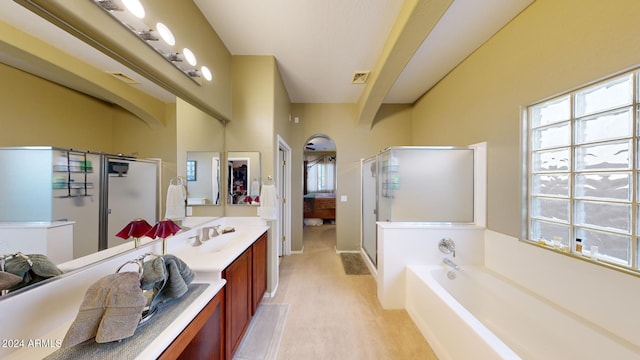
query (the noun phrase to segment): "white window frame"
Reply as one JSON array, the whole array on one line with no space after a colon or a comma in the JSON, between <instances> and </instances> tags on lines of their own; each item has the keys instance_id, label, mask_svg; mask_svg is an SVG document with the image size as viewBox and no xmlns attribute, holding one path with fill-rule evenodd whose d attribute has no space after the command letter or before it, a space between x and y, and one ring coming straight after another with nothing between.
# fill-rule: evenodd
<instances>
[{"instance_id":1,"label":"white window frame","mask_svg":"<svg viewBox=\"0 0 640 360\"><path fill-rule=\"evenodd\" d=\"M639 88L640 68L627 70L532 104L523 109L522 145L523 153L523 239L527 242L555 251L616 269L640 275L638 255L640 180L640 115L640 93ZM584 91L626 76L632 76L632 100L630 104L581 115L576 112L576 97ZM610 113L617 110L629 109L631 116L631 128L628 136L590 141L579 140L576 135L578 123L597 114ZM629 141L629 169L578 169L576 162L576 152L587 145L607 145L620 141ZM618 177L630 174L628 187L630 193L628 199L593 199L584 195L584 187L580 187L575 181L578 177L582 179L590 175L602 175L613 174ZM628 230L594 227L591 223L587 225L578 221L578 204L584 205L585 203L627 209L629 217ZM583 246L582 252L576 251L576 240L579 230L595 232L620 239L628 237L628 259L622 262L619 257L606 255L606 250L595 256L590 251L590 246ZM534 124L533 110L542 105L552 103L565 97L569 99L570 114L568 119L548 124ZM534 147L534 133L551 132L554 125L559 123L569 124L569 144ZM546 179L563 174L568 176L568 194L551 195L536 193L534 176L544 177L547 173ZM549 154L555 151L561 152L568 150L568 168L564 170L541 170L541 165L536 165L533 155ZM544 205L535 207L536 200L563 203L568 206L568 216L564 220L557 212L551 216L544 214ZM537 230L545 227L569 230L549 238L553 231L547 231L546 236L537 236L545 231ZM552 135L546 139L555 139ZM583 190L579 195L576 190ZM544 183L539 179L537 184ZM587 159L585 154L581 159ZM589 214L587 211L579 214Z\"/></svg>"}]
</instances>

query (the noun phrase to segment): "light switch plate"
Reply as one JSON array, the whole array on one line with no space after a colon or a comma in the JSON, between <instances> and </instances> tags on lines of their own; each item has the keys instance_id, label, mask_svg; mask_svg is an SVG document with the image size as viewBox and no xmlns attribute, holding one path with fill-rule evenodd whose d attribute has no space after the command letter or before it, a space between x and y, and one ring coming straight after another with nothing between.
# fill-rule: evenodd
<instances>
[{"instance_id":1,"label":"light switch plate","mask_svg":"<svg viewBox=\"0 0 640 360\"><path fill-rule=\"evenodd\" d=\"M347 195L342 195L340 199L341 199L341 202L347 202L348 198Z\"/></svg>"}]
</instances>

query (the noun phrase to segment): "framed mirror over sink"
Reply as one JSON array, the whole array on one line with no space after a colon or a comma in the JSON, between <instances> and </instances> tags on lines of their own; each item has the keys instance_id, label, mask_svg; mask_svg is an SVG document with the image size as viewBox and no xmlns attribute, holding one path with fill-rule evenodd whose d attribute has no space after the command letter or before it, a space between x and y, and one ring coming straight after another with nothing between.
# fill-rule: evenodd
<instances>
[{"instance_id":1,"label":"framed mirror over sink","mask_svg":"<svg viewBox=\"0 0 640 360\"><path fill-rule=\"evenodd\" d=\"M234 205L259 205L260 183L260 152L235 152L227 152L227 204Z\"/></svg>"},{"instance_id":2,"label":"framed mirror over sink","mask_svg":"<svg viewBox=\"0 0 640 360\"><path fill-rule=\"evenodd\" d=\"M187 206L213 205L221 205L220 192L220 153L209 151L187 151L186 170Z\"/></svg>"}]
</instances>

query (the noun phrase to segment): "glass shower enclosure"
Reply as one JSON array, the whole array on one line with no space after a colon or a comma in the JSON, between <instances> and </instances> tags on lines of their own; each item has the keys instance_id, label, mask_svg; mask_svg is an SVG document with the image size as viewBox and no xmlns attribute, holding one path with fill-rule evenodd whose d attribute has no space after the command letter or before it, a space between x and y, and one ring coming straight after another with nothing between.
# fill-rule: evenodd
<instances>
[{"instance_id":1,"label":"glass shower enclosure","mask_svg":"<svg viewBox=\"0 0 640 360\"><path fill-rule=\"evenodd\" d=\"M394 222L466 223L474 223L474 147L415 147L407 146L388 148L376 155L361 162L362 191L362 248L376 267L377 265L377 221Z\"/></svg>"}]
</instances>

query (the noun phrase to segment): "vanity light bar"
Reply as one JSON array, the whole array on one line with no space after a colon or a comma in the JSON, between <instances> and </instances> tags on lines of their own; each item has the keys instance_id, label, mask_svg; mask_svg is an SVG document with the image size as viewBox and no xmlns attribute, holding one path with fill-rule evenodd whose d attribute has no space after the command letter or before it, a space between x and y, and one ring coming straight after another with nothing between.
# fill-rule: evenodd
<instances>
[{"instance_id":1,"label":"vanity light bar","mask_svg":"<svg viewBox=\"0 0 640 360\"><path fill-rule=\"evenodd\" d=\"M118 6L114 1L110 0L97 0L97 3L104 9L108 11L123 11L124 9Z\"/></svg>"},{"instance_id":2,"label":"vanity light bar","mask_svg":"<svg viewBox=\"0 0 640 360\"><path fill-rule=\"evenodd\" d=\"M156 23L156 31L141 20L145 18L145 10L139 0L94 0L93 2L139 38L143 42L153 49L167 61L197 84L202 85L202 79L203 74L206 81L212 81L213 77L211 71L205 66L197 68L197 60L195 54L187 48L183 48L182 53L176 52L172 49L176 44L175 38L168 26L160 22ZM133 19L124 12L125 9L138 19ZM164 42L158 42L161 38Z\"/></svg>"},{"instance_id":3,"label":"vanity light bar","mask_svg":"<svg viewBox=\"0 0 640 360\"><path fill-rule=\"evenodd\" d=\"M148 41L158 41L159 39L158 37L153 34L153 30L149 29L151 30L145 30L137 33L138 36L142 39Z\"/></svg>"}]
</instances>

